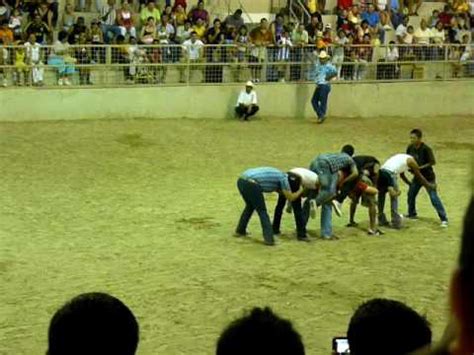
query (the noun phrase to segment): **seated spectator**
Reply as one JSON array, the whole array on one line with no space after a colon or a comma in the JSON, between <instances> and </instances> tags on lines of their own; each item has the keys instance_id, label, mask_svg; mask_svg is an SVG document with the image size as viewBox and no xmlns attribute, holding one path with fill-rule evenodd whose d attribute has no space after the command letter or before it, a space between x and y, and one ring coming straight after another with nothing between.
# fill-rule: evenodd
<instances>
[{"instance_id":1,"label":"seated spectator","mask_svg":"<svg viewBox=\"0 0 474 355\"><path fill-rule=\"evenodd\" d=\"M349 11L352 8L353 4L353 0L337 0L337 8L339 13L341 10L345 10Z\"/></svg>"},{"instance_id":2,"label":"seated spectator","mask_svg":"<svg viewBox=\"0 0 474 355\"><path fill-rule=\"evenodd\" d=\"M369 34L370 36L371 32L371 29L367 21L365 20L363 20L359 26L356 26L356 28L357 32L356 32L358 40L361 41L362 41L364 35Z\"/></svg>"},{"instance_id":3,"label":"seated spectator","mask_svg":"<svg viewBox=\"0 0 474 355\"><path fill-rule=\"evenodd\" d=\"M39 4L39 5L34 13L34 15L39 15L42 21L47 24L50 29L53 29L53 12L50 8L49 4L45 1L44 1Z\"/></svg>"},{"instance_id":4,"label":"seated spectator","mask_svg":"<svg viewBox=\"0 0 474 355\"><path fill-rule=\"evenodd\" d=\"M104 44L104 40L103 33L99 26L98 20L91 20L91 27L90 34L91 44L100 46ZM105 48L99 47L92 47L92 61L95 63L104 63L105 59Z\"/></svg>"},{"instance_id":5,"label":"seated spectator","mask_svg":"<svg viewBox=\"0 0 474 355\"><path fill-rule=\"evenodd\" d=\"M184 27L184 25L187 19L187 16L184 8L180 5L178 5L178 6L174 8L173 13L175 19L176 25L177 28L181 26Z\"/></svg>"},{"instance_id":6,"label":"seated spectator","mask_svg":"<svg viewBox=\"0 0 474 355\"><path fill-rule=\"evenodd\" d=\"M304 4L310 15L312 15L316 13L318 13L318 1L316 0L305 0L304 3Z\"/></svg>"},{"instance_id":7,"label":"seated spectator","mask_svg":"<svg viewBox=\"0 0 474 355\"><path fill-rule=\"evenodd\" d=\"M439 20L442 24L443 23L444 28L449 28L451 25L451 21L453 17L453 12L452 7L449 3L445 5L443 10L439 15Z\"/></svg>"},{"instance_id":8,"label":"seated spectator","mask_svg":"<svg viewBox=\"0 0 474 355\"><path fill-rule=\"evenodd\" d=\"M48 60L48 64L57 69L58 75L58 85L72 85L71 78L75 71L74 65L75 59L71 55L70 50L70 46L68 42L68 33L64 31L60 31L58 35L58 39L55 43L52 51Z\"/></svg>"},{"instance_id":9,"label":"seated spectator","mask_svg":"<svg viewBox=\"0 0 474 355\"><path fill-rule=\"evenodd\" d=\"M136 29L134 23L133 14L130 7L128 0L124 0L122 3L122 7L117 12L117 23L119 27L121 35L125 36L127 33L132 37L136 37Z\"/></svg>"},{"instance_id":10,"label":"seated spectator","mask_svg":"<svg viewBox=\"0 0 474 355\"><path fill-rule=\"evenodd\" d=\"M162 15L161 22L157 28L157 33L158 43L162 45L168 45L174 43L175 33L175 29L172 24L168 22L168 15ZM161 54L161 58L162 62L167 63L172 62L177 55L173 52L174 48L166 46L162 48Z\"/></svg>"},{"instance_id":11,"label":"seated spectator","mask_svg":"<svg viewBox=\"0 0 474 355\"><path fill-rule=\"evenodd\" d=\"M244 354L251 355L261 354L284 355L305 355L304 345L300 335L293 327L291 322L276 315L269 307L263 308L253 308L250 313L232 322L222 333L218 341L216 351L216 355L240 355Z\"/></svg>"},{"instance_id":12,"label":"seated spectator","mask_svg":"<svg viewBox=\"0 0 474 355\"><path fill-rule=\"evenodd\" d=\"M200 18L198 18L196 22L192 27L192 29L197 35L200 40L203 40L205 36L207 29L206 23Z\"/></svg>"},{"instance_id":13,"label":"seated spectator","mask_svg":"<svg viewBox=\"0 0 474 355\"><path fill-rule=\"evenodd\" d=\"M155 23L159 23L161 19L161 14L160 9L156 8L156 4L154 0L148 0L147 5L147 6L142 9L140 14L140 18L142 25L145 25L150 17L153 17Z\"/></svg>"},{"instance_id":14,"label":"seated spectator","mask_svg":"<svg viewBox=\"0 0 474 355\"><path fill-rule=\"evenodd\" d=\"M438 47L434 47L433 49L434 55L434 59L444 59L444 46L443 46L446 40L445 31L443 27L443 25L439 20L438 22L434 28L430 29L431 33L431 43L439 45Z\"/></svg>"},{"instance_id":15,"label":"seated spectator","mask_svg":"<svg viewBox=\"0 0 474 355\"><path fill-rule=\"evenodd\" d=\"M432 333L428 322L414 310L402 303L397 301L385 299L373 299L362 304L355 312L351 318L347 333L351 355L378 355L382 353L385 355L403 355L414 351L430 344L432 339Z\"/></svg>"},{"instance_id":16,"label":"seated spectator","mask_svg":"<svg viewBox=\"0 0 474 355\"><path fill-rule=\"evenodd\" d=\"M88 38L90 37L89 30L85 24L85 20L84 17L78 17L77 20L76 24L73 26L72 30L69 35L68 42L71 44L77 44L79 40L79 38L81 34L85 34L87 39Z\"/></svg>"},{"instance_id":17,"label":"seated spectator","mask_svg":"<svg viewBox=\"0 0 474 355\"><path fill-rule=\"evenodd\" d=\"M340 10L338 15L337 18L337 28L338 30L342 30L347 33L351 32L352 27L352 23L349 21L348 16L348 11L345 9L341 10Z\"/></svg>"},{"instance_id":18,"label":"seated spectator","mask_svg":"<svg viewBox=\"0 0 474 355\"><path fill-rule=\"evenodd\" d=\"M192 26L191 22L187 20L184 24L184 26L178 26L176 31L175 42L179 44L181 44L185 41L189 39L190 39L192 31Z\"/></svg>"},{"instance_id":19,"label":"seated spectator","mask_svg":"<svg viewBox=\"0 0 474 355\"><path fill-rule=\"evenodd\" d=\"M348 19L350 23L354 26L361 23L361 18L358 5L353 5L348 14Z\"/></svg>"},{"instance_id":20,"label":"seated spectator","mask_svg":"<svg viewBox=\"0 0 474 355\"><path fill-rule=\"evenodd\" d=\"M139 325L131 310L120 300L110 295L103 293L85 293L75 297L60 308L54 315L51 320L48 333L48 348L47 355L111 354L120 355L135 355L139 340Z\"/></svg>"},{"instance_id":21,"label":"seated spectator","mask_svg":"<svg viewBox=\"0 0 474 355\"><path fill-rule=\"evenodd\" d=\"M79 0L78 3L77 11L82 12L90 12L92 11L91 6L92 1L90 0ZM101 1L99 0L95 0L95 5L97 13L98 12L100 12L101 6ZM87 6L86 4L87 2Z\"/></svg>"},{"instance_id":22,"label":"seated spectator","mask_svg":"<svg viewBox=\"0 0 474 355\"><path fill-rule=\"evenodd\" d=\"M427 23L425 19L420 20L420 27L415 30L414 37L414 43L423 46L421 47L417 47L415 51L419 60L428 60L432 59L431 57L431 53L429 45L431 40L432 35L431 30L427 27Z\"/></svg>"},{"instance_id":23,"label":"seated spectator","mask_svg":"<svg viewBox=\"0 0 474 355\"><path fill-rule=\"evenodd\" d=\"M405 36L407 33L407 27L409 22L409 18L408 16L404 16L401 24L400 24L396 27L396 31L395 33L398 45L399 44L404 44L404 40Z\"/></svg>"},{"instance_id":24,"label":"seated spectator","mask_svg":"<svg viewBox=\"0 0 474 355\"><path fill-rule=\"evenodd\" d=\"M9 21L6 19L0 21L0 39L5 45L13 43L14 39L14 35L12 30L9 26Z\"/></svg>"},{"instance_id":25,"label":"seated spectator","mask_svg":"<svg viewBox=\"0 0 474 355\"><path fill-rule=\"evenodd\" d=\"M85 33L80 33L78 40L78 47L75 48L75 53L74 57L76 58L78 66L79 77L80 81L80 85L93 85L90 79L91 73L90 67L82 66L80 65L86 65L91 64L92 59L92 55L91 48L85 45L87 44L87 38Z\"/></svg>"},{"instance_id":26,"label":"seated spectator","mask_svg":"<svg viewBox=\"0 0 474 355\"><path fill-rule=\"evenodd\" d=\"M434 28L437 24L437 23L441 21L439 21L439 10L436 9L432 11L432 15L430 17L428 21L429 28Z\"/></svg>"},{"instance_id":27,"label":"seated spectator","mask_svg":"<svg viewBox=\"0 0 474 355\"><path fill-rule=\"evenodd\" d=\"M26 55L25 48L20 41L19 44L20 46L14 49L14 65L15 69L13 75L13 81L15 85L20 86L24 85L28 85L28 67L26 63Z\"/></svg>"},{"instance_id":28,"label":"seated spectator","mask_svg":"<svg viewBox=\"0 0 474 355\"><path fill-rule=\"evenodd\" d=\"M61 25L63 30L69 33L71 32L73 27L76 22L76 16L74 12L74 8L72 4L68 3L65 6L65 10L61 21Z\"/></svg>"},{"instance_id":29,"label":"seated spectator","mask_svg":"<svg viewBox=\"0 0 474 355\"><path fill-rule=\"evenodd\" d=\"M419 16L418 13L419 8L421 7L422 1L423 0L408 0L408 15L411 16Z\"/></svg>"},{"instance_id":30,"label":"seated spectator","mask_svg":"<svg viewBox=\"0 0 474 355\"><path fill-rule=\"evenodd\" d=\"M100 12L101 27L106 44L107 43L111 43L115 39L117 35L120 35L120 29L117 25L116 20L116 13L117 15L115 4L115 0L107 0L107 4L103 6Z\"/></svg>"},{"instance_id":31,"label":"seated spectator","mask_svg":"<svg viewBox=\"0 0 474 355\"><path fill-rule=\"evenodd\" d=\"M165 15L168 17L168 22L175 27L176 27L176 19L175 14L171 5L166 5L163 11L162 16Z\"/></svg>"},{"instance_id":32,"label":"seated spectator","mask_svg":"<svg viewBox=\"0 0 474 355\"><path fill-rule=\"evenodd\" d=\"M453 5L454 11L457 14L468 14L470 11L470 5L468 1L466 0L455 0Z\"/></svg>"},{"instance_id":33,"label":"seated spectator","mask_svg":"<svg viewBox=\"0 0 474 355\"><path fill-rule=\"evenodd\" d=\"M320 23L318 16L312 15L311 18L310 22L305 28L308 34L310 43L315 43L316 38L316 34L319 30L318 27L319 21Z\"/></svg>"},{"instance_id":34,"label":"seated spectator","mask_svg":"<svg viewBox=\"0 0 474 355\"><path fill-rule=\"evenodd\" d=\"M19 40L22 38L23 22L23 17L18 9L14 9L11 16L10 17L9 21L8 26L13 32L14 38L15 40Z\"/></svg>"},{"instance_id":35,"label":"seated spectator","mask_svg":"<svg viewBox=\"0 0 474 355\"><path fill-rule=\"evenodd\" d=\"M155 23L155 18L151 16L147 19L147 23L142 27L139 39L141 43L150 45L151 44L157 39L157 27Z\"/></svg>"},{"instance_id":36,"label":"seated spectator","mask_svg":"<svg viewBox=\"0 0 474 355\"><path fill-rule=\"evenodd\" d=\"M178 6L181 6L185 11L187 7L187 1L185 0L176 0L174 1L173 10L176 10Z\"/></svg>"},{"instance_id":37,"label":"seated spectator","mask_svg":"<svg viewBox=\"0 0 474 355\"><path fill-rule=\"evenodd\" d=\"M34 34L36 37L38 43L42 44L46 44L48 41L52 33L50 29L46 23L42 21L40 16L39 15L35 15L34 20L27 24L27 25L25 29L25 33L29 36L29 35Z\"/></svg>"},{"instance_id":38,"label":"seated spectator","mask_svg":"<svg viewBox=\"0 0 474 355\"><path fill-rule=\"evenodd\" d=\"M244 21L242 17L242 11L241 9L237 9L232 15L229 15L225 18L224 23L225 27L230 28L234 28L236 31L244 25Z\"/></svg>"},{"instance_id":39,"label":"seated spectator","mask_svg":"<svg viewBox=\"0 0 474 355\"><path fill-rule=\"evenodd\" d=\"M199 19L203 21L207 27L208 23L209 25L209 13L204 8L204 2L203 0L199 0L196 8L193 9L189 12L188 17L194 25L196 25Z\"/></svg>"},{"instance_id":40,"label":"seated spectator","mask_svg":"<svg viewBox=\"0 0 474 355\"><path fill-rule=\"evenodd\" d=\"M474 238L474 200L471 195L471 200L464 218L464 226L462 235L461 248L458 266L452 277L451 284L451 309L454 316L457 327L456 340L453 345L452 355L474 354L474 348L474 313Z\"/></svg>"},{"instance_id":41,"label":"seated spectator","mask_svg":"<svg viewBox=\"0 0 474 355\"><path fill-rule=\"evenodd\" d=\"M363 12L361 16L362 20L366 21L370 27L375 28L380 24L380 18L379 13L375 10L375 6L373 4L369 4L366 11Z\"/></svg>"}]
</instances>

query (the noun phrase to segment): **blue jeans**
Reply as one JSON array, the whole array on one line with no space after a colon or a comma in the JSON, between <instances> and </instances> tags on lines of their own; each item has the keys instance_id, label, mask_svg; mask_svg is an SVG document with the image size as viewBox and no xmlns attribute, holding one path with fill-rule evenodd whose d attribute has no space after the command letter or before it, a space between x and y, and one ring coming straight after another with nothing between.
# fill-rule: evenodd
<instances>
[{"instance_id":1,"label":"blue jeans","mask_svg":"<svg viewBox=\"0 0 474 355\"><path fill-rule=\"evenodd\" d=\"M322 238L328 238L332 236L332 205L329 201L328 203L324 203L321 207L321 227L320 234Z\"/></svg>"},{"instance_id":2,"label":"blue jeans","mask_svg":"<svg viewBox=\"0 0 474 355\"><path fill-rule=\"evenodd\" d=\"M316 88L312 97L311 103L312 103L313 108L317 115L319 119L324 119L327 109L327 103L329 94L331 90L331 88L329 84L319 84Z\"/></svg>"},{"instance_id":3,"label":"blue jeans","mask_svg":"<svg viewBox=\"0 0 474 355\"><path fill-rule=\"evenodd\" d=\"M120 28L119 27L114 25L110 25L102 24L101 27L104 37L105 42L108 43L112 42L117 36L121 34Z\"/></svg>"},{"instance_id":4,"label":"blue jeans","mask_svg":"<svg viewBox=\"0 0 474 355\"><path fill-rule=\"evenodd\" d=\"M310 170L318 174L320 185L320 190L315 200L317 205L319 206L324 203L329 202L335 196L337 191L338 173L332 173L329 164L324 158L317 157L310 165Z\"/></svg>"},{"instance_id":5,"label":"blue jeans","mask_svg":"<svg viewBox=\"0 0 474 355\"><path fill-rule=\"evenodd\" d=\"M416 198L422 186L422 185L417 179L413 179L409 188L408 195L408 212L409 216L417 216L416 207ZM427 192L430 198L431 203L437 212L439 217L441 221L447 221L447 215L441 200L438 195L436 189L427 189Z\"/></svg>"}]
</instances>

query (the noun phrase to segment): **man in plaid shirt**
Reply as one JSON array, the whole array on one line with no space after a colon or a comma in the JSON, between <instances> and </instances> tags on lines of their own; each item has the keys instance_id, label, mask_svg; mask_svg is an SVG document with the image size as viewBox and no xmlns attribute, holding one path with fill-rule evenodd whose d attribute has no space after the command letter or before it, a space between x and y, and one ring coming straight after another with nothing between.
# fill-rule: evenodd
<instances>
[{"instance_id":1,"label":"man in plaid shirt","mask_svg":"<svg viewBox=\"0 0 474 355\"><path fill-rule=\"evenodd\" d=\"M316 199L316 205L321 206L321 237L331 239L335 238L332 234L332 207L334 207L337 215L341 216L340 204L333 200L337 193L337 188L340 172L345 169L351 172L339 182L341 186L358 177L358 170L354 161L347 153L325 153L317 156L310 164L310 169L319 175L320 191Z\"/></svg>"}]
</instances>

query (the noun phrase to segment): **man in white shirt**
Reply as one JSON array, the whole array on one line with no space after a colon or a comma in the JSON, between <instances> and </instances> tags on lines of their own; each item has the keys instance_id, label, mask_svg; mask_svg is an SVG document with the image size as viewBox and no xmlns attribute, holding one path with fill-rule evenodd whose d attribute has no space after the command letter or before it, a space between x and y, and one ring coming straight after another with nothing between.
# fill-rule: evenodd
<instances>
[{"instance_id":1,"label":"man in white shirt","mask_svg":"<svg viewBox=\"0 0 474 355\"><path fill-rule=\"evenodd\" d=\"M257 104L257 95L254 89L254 85L252 81L248 81L246 84L245 89L240 92L235 109L236 113L241 120L248 121L248 118L254 115L258 112L259 108Z\"/></svg>"},{"instance_id":2,"label":"man in white shirt","mask_svg":"<svg viewBox=\"0 0 474 355\"><path fill-rule=\"evenodd\" d=\"M189 71L188 78L191 82L191 72L202 71L203 66L197 65L191 65L194 63L198 63L202 61L203 55L203 51L204 43L198 38L197 33L193 31L190 38L184 41L181 46L183 51L183 55L181 59L182 62L189 64L190 65L181 67L180 78L180 82L185 82L184 73L185 75L185 68Z\"/></svg>"},{"instance_id":3,"label":"man in white shirt","mask_svg":"<svg viewBox=\"0 0 474 355\"><path fill-rule=\"evenodd\" d=\"M427 181L425 177L421 174L419 166L414 158L407 154L396 154L387 160L382 166L380 170L380 174L378 186L379 190L379 204L378 208L379 218L379 225L388 225L388 223L384 213L385 197L386 193L389 192L391 199L391 217L392 227L399 230L402 226L402 217L398 212L398 197L401 193L398 184L398 174L404 182L410 185L409 181L405 175L406 172L411 171L422 185L429 190L436 188L436 185Z\"/></svg>"},{"instance_id":4,"label":"man in white shirt","mask_svg":"<svg viewBox=\"0 0 474 355\"><path fill-rule=\"evenodd\" d=\"M28 41L24 44L25 48L27 64L32 66L32 73L33 85L38 86L43 86L43 79L44 71L43 64L41 61L41 45L36 42L36 37L33 33L28 37Z\"/></svg>"},{"instance_id":5,"label":"man in white shirt","mask_svg":"<svg viewBox=\"0 0 474 355\"><path fill-rule=\"evenodd\" d=\"M119 26L117 24L116 11L115 0L108 0L106 5L104 5L100 12L100 19L101 27L104 37L106 43L109 43L113 41L113 39L121 33Z\"/></svg>"}]
</instances>

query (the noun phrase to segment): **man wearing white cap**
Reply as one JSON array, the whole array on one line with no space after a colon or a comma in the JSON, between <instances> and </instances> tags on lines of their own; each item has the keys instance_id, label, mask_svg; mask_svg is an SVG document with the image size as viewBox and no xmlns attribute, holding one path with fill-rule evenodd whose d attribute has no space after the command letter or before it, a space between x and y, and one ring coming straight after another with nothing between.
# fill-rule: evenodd
<instances>
[{"instance_id":1,"label":"man wearing white cap","mask_svg":"<svg viewBox=\"0 0 474 355\"><path fill-rule=\"evenodd\" d=\"M315 79L317 86L314 93L311 101L313 108L316 113L318 117L318 123L323 123L326 117L327 105L328 97L331 89L330 84L330 80L337 76L337 70L333 64L329 63L330 56L328 55L326 51L321 51L318 56L318 59L315 65Z\"/></svg>"},{"instance_id":2,"label":"man wearing white cap","mask_svg":"<svg viewBox=\"0 0 474 355\"><path fill-rule=\"evenodd\" d=\"M248 81L245 86L245 90L242 90L239 95L235 109L235 111L239 118L243 120L248 121L248 117L255 115L258 112L259 108L257 104L257 95L254 89L254 85L252 81Z\"/></svg>"}]
</instances>

